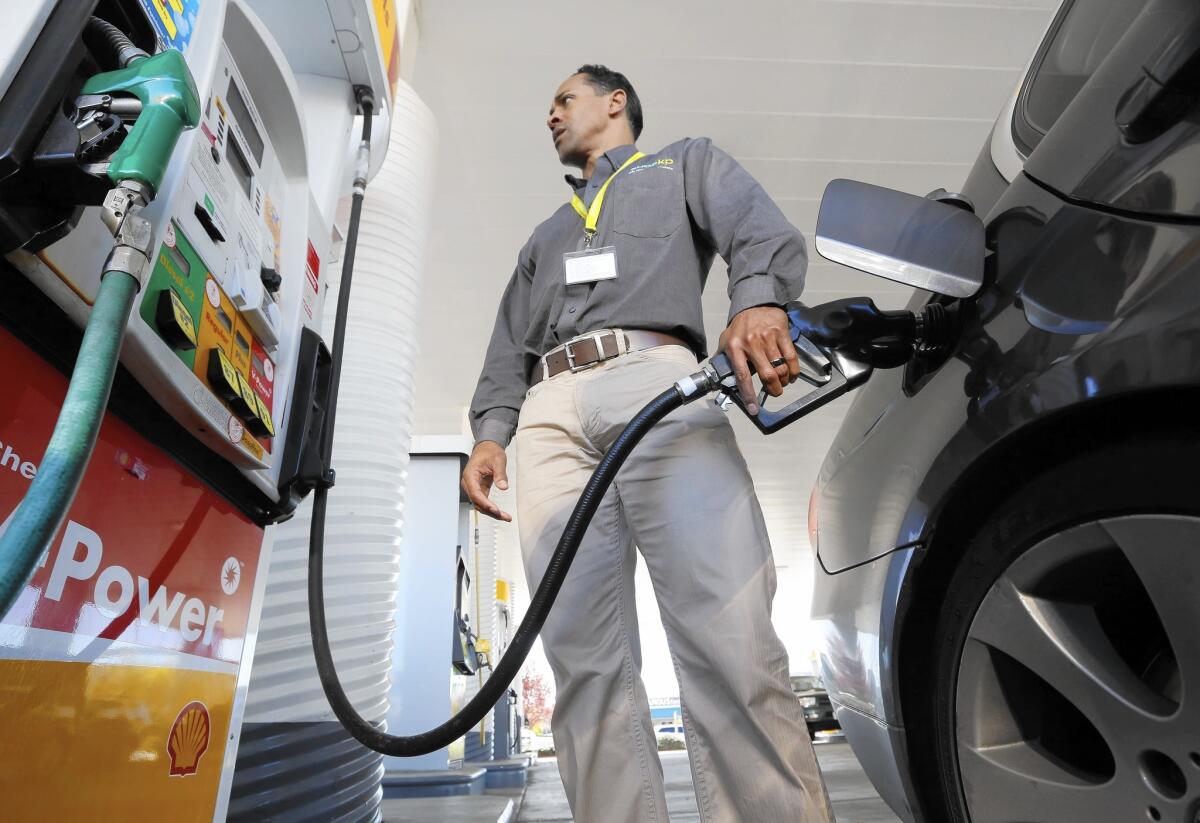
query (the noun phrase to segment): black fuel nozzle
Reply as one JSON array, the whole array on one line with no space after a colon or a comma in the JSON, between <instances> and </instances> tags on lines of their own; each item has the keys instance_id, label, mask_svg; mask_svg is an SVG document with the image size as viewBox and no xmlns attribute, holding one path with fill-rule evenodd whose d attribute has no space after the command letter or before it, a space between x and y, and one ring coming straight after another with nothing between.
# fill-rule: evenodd
<instances>
[{"instance_id":1,"label":"black fuel nozzle","mask_svg":"<svg viewBox=\"0 0 1200 823\"><path fill-rule=\"evenodd\" d=\"M797 302L788 305L789 331L800 365L800 378L814 388L782 409L772 410L765 406L765 396L758 398L758 412L751 414L738 390L732 362L724 352L716 353L700 372L676 384L684 398L692 399L699 393L691 390L694 385L705 393L716 391L718 404L722 406L729 402L738 406L762 433L770 434L809 414L865 382L872 372L872 364L854 360L834 349L813 340L806 331L808 326L802 313L808 308ZM747 363L752 373L754 364Z\"/></svg>"},{"instance_id":2,"label":"black fuel nozzle","mask_svg":"<svg viewBox=\"0 0 1200 823\"><path fill-rule=\"evenodd\" d=\"M928 304L918 314L905 310L887 311L879 309L869 297L851 297L811 307L798 302L789 303L788 311L794 337L798 334L822 346L839 351L854 359L877 368L892 368L906 364L917 351L935 349L948 343L952 333L952 316L947 307L937 303Z\"/></svg>"},{"instance_id":3,"label":"black fuel nozzle","mask_svg":"<svg viewBox=\"0 0 1200 823\"><path fill-rule=\"evenodd\" d=\"M859 361L880 368L890 368L906 362L913 354L917 325L915 316L909 311L886 311L879 309L869 297L851 297L811 307L795 301L787 306L793 332L827 348L838 350Z\"/></svg>"}]
</instances>

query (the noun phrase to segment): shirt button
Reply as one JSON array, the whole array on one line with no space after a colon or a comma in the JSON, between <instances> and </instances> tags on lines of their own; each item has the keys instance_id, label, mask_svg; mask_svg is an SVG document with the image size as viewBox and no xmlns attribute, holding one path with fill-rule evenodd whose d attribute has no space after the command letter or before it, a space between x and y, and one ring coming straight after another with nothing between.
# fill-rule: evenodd
<instances>
[{"instance_id":1,"label":"shirt button","mask_svg":"<svg viewBox=\"0 0 1200 823\"><path fill-rule=\"evenodd\" d=\"M576 307L570 307L567 312L572 314L576 312Z\"/></svg>"}]
</instances>

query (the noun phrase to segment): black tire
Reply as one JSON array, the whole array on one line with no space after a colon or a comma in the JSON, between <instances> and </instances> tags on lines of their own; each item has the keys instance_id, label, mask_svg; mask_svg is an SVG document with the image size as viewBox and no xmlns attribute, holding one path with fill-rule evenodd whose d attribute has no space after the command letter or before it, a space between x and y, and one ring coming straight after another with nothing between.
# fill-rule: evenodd
<instances>
[{"instance_id":1,"label":"black tire","mask_svg":"<svg viewBox=\"0 0 1200 823\"><path fill-rule=\"evenodd\" d=\"M1076 539L1097 520L1138 515L1128 522L1142 522L1145 516L1200 516L1200 437L1194 432L1170 431L1143 435L1070 456L1030 477L1021 488L993 510L964 548L949 583L933 635L932 686L909 717L910 723L932 722L933 740L913 746L914 759L932 752L936 770L924 770L928 789L924 794L928 821L948 820L963 823L972 820L959 757L960 728L978 729L977 718L964 709L959 719L960 672L974 673L971 662L984 655L1008 681L997 675L1005 712L1011 710L1021 734L1027 733L1020 717L1040 717L1036 724L1042 730L1070 714L1045 691L1022 672L1025 664L1009 665L1004 654L973 642L968 658L963 657L982 604L1007 583L1010 574L1037 551L1059 552L1060 541ZM1140 795L1137 820L1192 820L1185 809L1195 802L1200 809L1200 739L1169 757L1182 770L1186 788L1181 798L1161 797L1162 791L1173 795L1175 772L1168 767L1167 786L1148 787L1153 804ZM1090 581L1088 574L1062 575L1063 582L1044 584L1077 587L1084 602L1093 588L1097 604L1110 595L1109 571ZM996 819L1028 820L1027 798L1014 796L1009 813L996 808ZM1088 777L1104 774L1105 763L1069 764ZM1200 655L1200 646L1193 639L1174 651L1189 660ZM964 691L984 691L983 676L963 678ZM1180 598L1197 598L1186 573L1179 580ZM1117 763L1127 763L1130 753L1105 739ZM1045 718L1020 705L1024 701L1044 701ZM1064 820L1050 809L1033 819ZM969 790L977 802L982 796L977 779ZM1030 683L1028 689L1004 688L1003 683ZM992 818L991 804L980 812L976 818ZM1116 558L1099 551L1095 556L1108 563ZM1095 819L1126 820L1123 814ZM1168 646L1180 646L1178 631ZM1096 614L1107 613L1107 606L1096 606ZM1193 684L1192 693L1200 692L1200 683ZM1144 624L1152 635L1152 620ZM1060 555L1048 554L1050 564Z\"/></svg>"}]
</instances>

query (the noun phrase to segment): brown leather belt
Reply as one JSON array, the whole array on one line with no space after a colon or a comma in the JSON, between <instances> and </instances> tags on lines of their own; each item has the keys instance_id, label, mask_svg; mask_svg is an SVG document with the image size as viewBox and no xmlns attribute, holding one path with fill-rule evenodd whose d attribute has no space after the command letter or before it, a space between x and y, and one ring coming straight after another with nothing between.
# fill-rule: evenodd
<instances>
[{"instance_id":1,"label":"brown leather belt","mask_svg":"<svg viewBox=\"0 0 1200 823\"><path fill-rule=\"evenodd\" d=\"M535 385L543 380L567 371L575 372L591 367L629 352L670 345L689 347L682 339L665 333L642 330L626 330L616 329L599 331L577 337L546 353L535 368L530 385Z\"/></svg>"}]
</instances>

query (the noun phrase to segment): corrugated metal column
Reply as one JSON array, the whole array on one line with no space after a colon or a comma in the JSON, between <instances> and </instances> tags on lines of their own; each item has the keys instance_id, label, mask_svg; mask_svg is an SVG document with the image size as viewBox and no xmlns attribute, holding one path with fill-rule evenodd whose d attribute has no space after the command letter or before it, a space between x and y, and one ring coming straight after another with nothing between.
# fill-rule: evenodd
<instances>
[{"instance_id":1,"label":"corrugated metal column","mask_svg":"<svg viewBox=\"0 0 1200 823\"><path fill-rule=\"evenodd\" d=\"M359 712L372 722L384 719L387 709L405 478L409 449L416 360L416 332L432 199L432 174L436 141L434 117L415 92L402 81L396 93L390 148L386 160L369 187L364 203L351 300L333 455L338 484L330 494L325 555L325 590L329 634L341 680ZM310 505L307 501L295 518L279 527L274 547L229 810L229 820L349 821L380 820L382 758L351 740L330 711L315 670L306 609L306 574ZM327 293L324 335L330 340L337 299L336 281Z\"/></svg>"}]
</instances>

